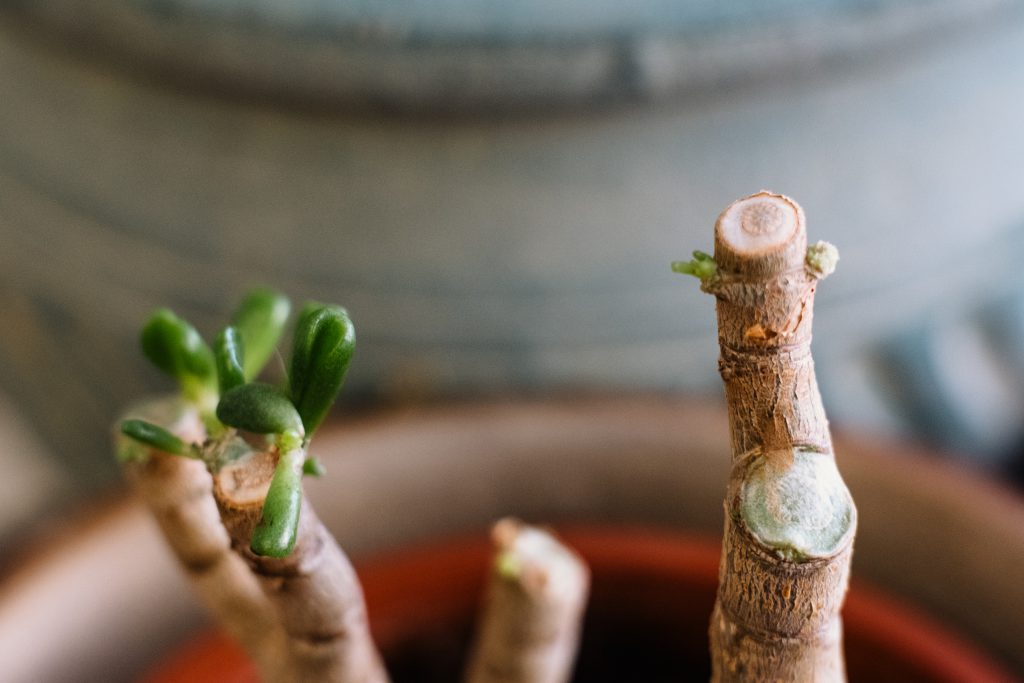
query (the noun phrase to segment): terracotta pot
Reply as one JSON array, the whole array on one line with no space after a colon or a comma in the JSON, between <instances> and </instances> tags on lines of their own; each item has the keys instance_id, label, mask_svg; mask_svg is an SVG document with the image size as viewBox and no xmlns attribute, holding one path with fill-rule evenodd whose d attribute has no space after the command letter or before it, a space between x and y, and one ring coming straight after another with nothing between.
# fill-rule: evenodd
<instances>
[{"instance_id":1,"label":"terracotta pot","mask_svg":"<svg viewBox=\"0 0 1024 683\"><path fill-rule=\"evenodd\" d=\"M562 537L585 556L593 571L593 586L575 680L579 682L708 680L709 672L706 631L717 584L718 542L708 538L626 527L570 527L561 529ZM472 536L379 558L361 567L373 629L396 683L457 681L468 643L490 552L486 538ZM1015 679L957 635L893 599L855 581L844 611L846 654L851 681L915 681L941 683L1009 682ZM237 646L221 634L211 634L189 645L147 679L147 683L256 683L256 675Z\"/></svg>"},{"instance_id":2,"label":"terracotta pot","mask_svg":"<svg viewBox=\"0 0 1024 683\"><path fill-rule=\"evenodd\" d=\"M651 395L557 400L501 400L363 415L326 429L313 446L329 468L323 479L309 482L308 490L322 519L365 572L378 629L385 627L388 607L377 596L376 562L364 563L365 558L394 557L395 549L425 547L455 537L483 538L490 522L507 513L565 528L575 524L654 529L718 538L722 528L722 494L729 467L728 426L719 401L689 401ZM837 458L861 513L852 575L904 600L976 643L1020 677L1024 676L1024 583L1012 568L1024 566L1024 504L1019 495L958 469L939 464L931 453L896 442L840 431L836 435ZM77 683L83 680L129 683L202 627L202 611L144 509L125 503L96 518L82 514L61 539L53 539L0 581L0 650L5 683ZM873 630L884 639L888 621L876 619ZM852 619L858 603L853 597L847 615ZM56 656L50 642L62 643Z\"/></svg>"}]
</instances>

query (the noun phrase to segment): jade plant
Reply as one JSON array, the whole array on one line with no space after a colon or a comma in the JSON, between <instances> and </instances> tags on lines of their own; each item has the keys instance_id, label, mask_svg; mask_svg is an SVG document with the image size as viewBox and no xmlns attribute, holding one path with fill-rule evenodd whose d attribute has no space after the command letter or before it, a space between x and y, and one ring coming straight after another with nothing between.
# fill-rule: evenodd
<instances>
[{"instance_id":1,"label":"jade plant","mask_svg":"<svg viewBox=\"0 0 1024 683\"><path fill-rule=\"evenodd\" d=\"M371 637L361 588L349 560L318 519L303 491L302 478L322 471L308 448L341 388L355 347L354 327L343 307L309 303L297 317L283 385L259 382L258 375L275 350L289 314L288 300L269 289L250 294L210 347L190 324L164 309L153 314L142 330L142 349L154 365L177 381L179 392L135 406L120 425L119 454L142 499L149 505L176 555L211 610L246 649L265 681L384 683L389 677ZM717 219L714 256L696 251L691 261L672 264L673 271L696 276L717 301L721 375L725 386L733 448L732 469L725 500L725 528L718 594L710 629L713 681L844 681L839 614L848 580L857 511L836 467L810 352L813 299L818 281L832 272L839 255L823 241L808 248L802 209L788 197L762 192L732 203ZM493 528L495 549L485 601L464 679L468 683L565 683L571 676L589 584L589 570L578 556L549 532L507 518Z\"/></svg>"},{"instance_id":2,"label":"jade plant","mask_svg":"<svg viewBox=\"0 0 1024 683\"><path fill-rule=\"evenodd\" d=\"M321 681L327 683L382 683L389 679L369 632L362 590L349 560L320 522L303 492L302 477L322 472L320 464L309 455L309 445L340 390L355 347L355 330L345 310L335 305L307 304L296 320L286 378L282 386L257 381L260 370L273 355L289 314L288 299L266 288L250 294L210 347L192 326L167 309L156 311L142 328L141 346L150 362L177 381L179 392L134 406L119 426L119 455L140 496L152 510L168 542L211 611L246 650L266 681ZM580 619L588 587L588 573L582 561L548 532L508 519L494 526L496 553L480 629L465 679L470 683L497 681L550 682L566 681L573 663ZM557 639L545 635L554 624ZM548 576L569 577L553 584Z\"/></svg>"},{"instance_id":3,"label":"jade plant","mask_svg":"<svg viewBox=\"0 0 1024 683\"><path fill-rule=\"evenodd\" d=\"M155 512L169 542L209 606L246 649L266 680L383 681L388 679L368 633L361 590L347 558L317 519L303 494L302 476L319 473L320 465L308 455L309 445L342 386L355 347L355 331L344 308L311 302L302 311L295 322L290 362L283 387L255 379L274 352L290 310L288 299L268 289L250 293L211 348L189 323L167 310L156 311L144 326L141 335L142 350L152 363L177 381L180 394L141 405L122 421L120 455L145 500Z\"/></svg>"}]
</instances>

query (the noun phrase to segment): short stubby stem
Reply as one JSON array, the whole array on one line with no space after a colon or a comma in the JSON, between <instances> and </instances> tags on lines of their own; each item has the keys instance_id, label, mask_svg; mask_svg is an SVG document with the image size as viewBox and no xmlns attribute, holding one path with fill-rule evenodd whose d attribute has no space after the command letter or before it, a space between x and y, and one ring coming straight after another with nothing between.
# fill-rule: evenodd
<instances>
[{"instance_id":1,"label":"short stubby stem","mask_svg":"<svg viewBox=\"0 0 1024 683\"><path fill-rule=\"evenodd\" d=\"M282 461L273 450L251 453L224 466L214 474L214 492L220 514L237 553L246 560L275 610L284 632L289 682L348 683L387 683L388 677L370 634L362 589L351 563L319 519L299 488L297 503L299 510L294 547L285 557L260 556L251 550L252 535L262 518L265 504L280 464L288 476L300 476L304 453L301 449L288 451Z\"/></svg>"}]
</instances>

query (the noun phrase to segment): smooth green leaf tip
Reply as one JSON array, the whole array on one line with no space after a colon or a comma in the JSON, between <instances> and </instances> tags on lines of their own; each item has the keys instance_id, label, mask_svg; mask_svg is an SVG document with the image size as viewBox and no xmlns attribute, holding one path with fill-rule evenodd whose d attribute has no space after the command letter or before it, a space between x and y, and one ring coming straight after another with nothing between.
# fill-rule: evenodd
<instances>
[{"instance_id":1,"label":"smooth green leaf tip","mask_svg":"<svg viewBox=\"0 0 1024 683\"><path fill-rule=\"evenodd\" d=\"M696 249L693 253L693 258L689 261L678 261L672 262L671 267L674 272L684 274L693 275L705 283L717 274L717 265L712 256Z\"/></svg>"},{"instance_id":2,"label":"smooth green leaf tip","mask_svg":"<svg viewBox=\"0 0 1024 683\"><path fill-rule=\"evenodd\" d=\"M245 356L243 338L237 328L229 326L220 333L214 343L214 353L220 393L224 394L232 389L245 383L244 360Z\"/></svg>"},{"instance_id":3,"label":"smooth green leaf tip","mask_svg":"<svg viewBox=\"0 0 1024 683\"><path fill-rule=\"evenodd\" d=\"M254 433L283 435L288 434L303 435L303 426L301 418L295 407L286 395L276 387L268 384L254 382L235 387L221 396L216 411L217 418L226 425Z\"/></svg>"},{"instance_id":4,"label":"smooth green leaf tip","mask_svg":"<svg viewBox=\"0 0 1024 683\"><path fill-rule=\"evenodd\" d=\"M133 419L128 419L121 422L120 430L122 434L138 442L164 452L177 455L187 455L189 450L187 445L179 438L167 430L145 420Z\"/></svg>"},{"instance_id":5,"label":"smooth green leaf tip","mask_svg":"<svg viewBox=\"0 0 1024 683\"><path fill-rule=\"evenodd\" d=\"M155 366L178 381L187 397L196 401L204 391L212 390L216 377L212 351L193 326L165 308L154 312L144 325L140 337L141 346L144 354Z\"/></svg>"},{"instance_id":6,"label":"smooth green leaf tip","mask_svg":"<svg viewBox=\"0 0 1024 683\"><path fill-rule=\"evenodd\" d=\"M345 310L338 306L313 304L306 306L296 325L291 363L290 386L292 399L301 417L307 436L311 435L323 420L333 404L343 383L355 346L355 330Z\"/></svg>"},{"instance_id":7,"label":"smooth green leaf tip","mask_svg":"<svg viewBox=\"0 0 1024 683\"><path fill-rule=\"evenodd\" d=\"M291 310L291 305L288 298L275 290L267 288L259 288L249 292L232 318L232 324L239 332L246 350L243 365L244 374L247 381L256 377L273 354Z\"/></svg>"}]
</instances>

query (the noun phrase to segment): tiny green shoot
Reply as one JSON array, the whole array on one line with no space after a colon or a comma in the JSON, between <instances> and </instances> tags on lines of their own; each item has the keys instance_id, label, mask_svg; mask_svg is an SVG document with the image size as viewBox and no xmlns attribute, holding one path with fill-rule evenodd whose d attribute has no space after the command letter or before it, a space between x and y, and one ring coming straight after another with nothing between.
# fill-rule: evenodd
<instances>
[{"instance_id":1,"label":"tiny green shoot","mask_svg":"<svg viewBox=\"0 0 1024 683\"><path fill-rule=\"evenodd\" d=\"M674 272L684 274L693 275L705 283L717 274L717 265L712 256L696 249L693 253L693 258L689 261L678 261L672 262L671 267Z\"/></svg>"},{"instance_id":2,"label":"tiny green shoot","mask_svg":"<svg viewBox=\"0 0 1024 683\"><path fill-rule=\"evenodd\" d=\"M316 477L320 477L324 475L326 471L322 463L315 457L307 457L303 464L303 475Z\"/></svg>"}]
</instances>

